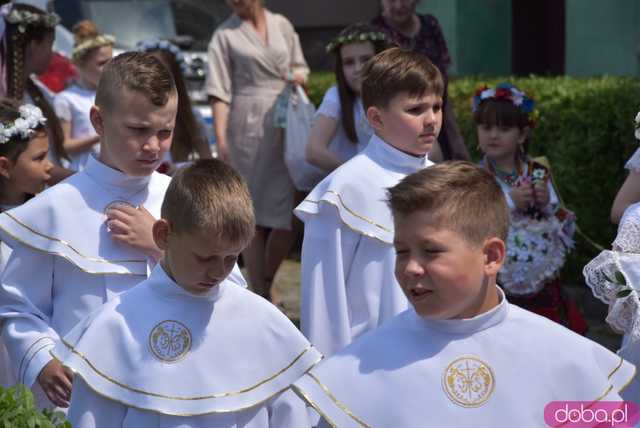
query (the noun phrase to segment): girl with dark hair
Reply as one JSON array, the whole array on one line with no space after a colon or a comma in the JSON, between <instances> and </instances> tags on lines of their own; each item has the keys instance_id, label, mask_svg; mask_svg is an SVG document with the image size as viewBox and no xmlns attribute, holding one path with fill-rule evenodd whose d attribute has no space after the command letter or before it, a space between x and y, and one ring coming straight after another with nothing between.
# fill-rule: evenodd
<instances>
[{"instance_id":1,"label":"girl with dark hair","mask_svg":"<svg viewBox=\"0 0 640 428\"><path fill-rule=\"evenodd\" d=\"M178 94L178 110L171 148L167 154L165 161L161 166L161 172L172 174L175 170L175 165L199 158L211 158L212 154L201 124L198 120L193 109L183 74L183 69L186 65L184 56L178 47L166 40L149 40L141 42L137 45L137 50L151 53L163 63L173 74Z\"/></svg>"},{"instance_id":2,"label":"girl with dark hair","mask_svg":"<svg viewBox=\"0 0 640 428\"><path fill-rule=\"evenodd\" d=\"M70 157L69 168L75 171L83 169L91 153L97 153L98 149L99 138L90 122L89 115L90 109L94 104L97 85L104 66L113 56L113 47L115 40L112 36L101 34L93 21L85 20L78 23L73 27L74 43L72 58L77 71L77 79L73 85L56 95L53 103L55 111L60 120L65 137L64 142L64 148Z\"/></svg>"},{"instance_id":3,"label":"girl with dark hair","mask_svg":"<svg viewBox=\"0 0 640 428\"><path fill-rule=\"evenodd\" d=\"M310 132L306 155L308 162L328 172L333 170L362 150L369 141L372 131L367 121L360 96L361 84L361 71L366 61L387 47L387 38L385 34L365 23L356 23L345 28L327 46L327 51L335 55L335 72L337 84L327 91L318 110Z\"/></svg>"},{"instance_id":4,"label":"girl with dark hair","mask_svg":"<svg viewBox=\"0 0 640 428\"><path fill-rule=\"evenodd\" d=\"M22 204L29 198L43 189L50 176L49 174L52 166L47 157L49 145L45 124L46 121L39 108L31 105L19 106L14 100L6 99L0 99L0 123L4 129L0 137L0 211L4 211ZM5 387L13 386L16 381L9 364L9 359L5 346L0 341L0 386ZM10 247L5 243L0 241L0 272L3 271L11 252Z\"/></svg>"},{"instance_id":5,"label":"girl with dark hair","mask_svg":"<svg viewBox=\"0 0 640 428\"><path fill-rule=\"evenodd\" d=\"M527 153L537 112L532 98L509 83L501 83L494 88L480 87L473 98L473 117L476 124L479 147L484 155L482 165L492 172L503 191L510 211L510 223L507 245L508 250L505 263L498 276L498 282L508 297L509 302L560 323L581 334L586 333L587 325L575 302L564 296L559 279L559 272L574 244L575 216L565 208L553 184L550 166L546 158L531 159Z\"/></svg>"},{"instance_id":6,"label":"girl with dark hair","mask_svg":"<svg viewBox=\"0 0 640 428\"><path fill-rule=\"evenodd\" d=\"M60 122L46 96L31 78L31 74L40 74L45 71L51 59L55 25L59 22L59 17L53 13L48 13L31 5L7 3L0 10L3 20L5 30L1 37L0 56L2 64L2 75L0 79L0 94L13 99L33 104L39 107L47 121L49 139L51 146L50 157L55 165L51 174L54 183L68 176L71 172L61 167L62 160L69 160L63 145L64 135Z\"/></svg>"}]
</instances>

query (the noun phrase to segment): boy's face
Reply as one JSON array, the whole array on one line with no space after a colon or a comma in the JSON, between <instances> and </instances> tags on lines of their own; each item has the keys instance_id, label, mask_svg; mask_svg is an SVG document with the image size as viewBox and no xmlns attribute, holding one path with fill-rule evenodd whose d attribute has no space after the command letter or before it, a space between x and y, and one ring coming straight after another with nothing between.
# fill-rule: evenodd
<instances>
[{"instance_id":1,"label":"boy's face","mask_svg":"<svg viewBox=\"0 0 640 428\"><path fill-rule=\"evenodd\" d=\"M367 118L379 137L399 150L414 156L425 156L436 142L442 125L442 98L434 94L430 94L419 97L411 97L406 93L399 93L393 97L385 108L370 106L367 111Z\"/></svg>"},{"instance_id":2,"label":"boy's face","mask_svg":"<svg viewBox=\"0 0 640 428\"><path fill-rule=\"evenodd\" d=\"M417 211L408 215L396 216L394 245L397 253L395 274L406 296L419 315L428 319L443 319L470 318L485 312L498 304L498 294L495 284L495 279L504 259L504 242L497 238L487 239L483 246L473 246L463 239L459 234L432 222L432 213L424 211Z\"/></svg>"},{"instance_id":3,"label":"boy's face","mask_svg":"<svg viewBox=\"0 0 640 428\"><path fill-rule=\"evenodd\" d=\"M166 220L161 219L156 222L153 228L154 238L159 248L165 251L163 266L170 277L185 290L195 295L207 293L219 284L231 273L240 253L244 248L244 244L222 242L211 238L212 234L206 233L178 233L172 232L170 226Z\"/></svg>"},{"instance_id":4,"label":"boy's face","mask_svg":"<svg viewBox=\"0 0 640 428\"><path fill-rule=\"evenodd\" d=\"M150 175L161 163L164 155L170 148L177 110L177 95L173 94L164 106L156 106L141 92L124 88L118 94L113 96L115 101L109 108L93 106L90 114L91 122L101 139L100 154L100 160L107 165L124 173L131 176L141 176Z\"/></svg>"}]
</instances>

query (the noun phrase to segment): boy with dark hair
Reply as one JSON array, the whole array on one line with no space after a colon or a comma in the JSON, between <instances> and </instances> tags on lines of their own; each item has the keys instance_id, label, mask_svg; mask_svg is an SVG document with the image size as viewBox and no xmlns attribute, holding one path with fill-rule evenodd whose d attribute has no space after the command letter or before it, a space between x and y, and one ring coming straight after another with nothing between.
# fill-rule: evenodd
<instances>
[{"instance_id":1,"label":"boy with dark hair","mask_svg":"<svg viewBox=\"0 0 640 428\"><path fill-rule=\"evenodd\" d=\"M125 53L111 60L105 67L103 78L99 83L96 104L91 111L91 120L100 138L100 156L89 158L85 170L48 189L19 207L0 214L0 238L14 249L3 274L0 286L0 318L2 322L2 338L8 349L13 369L18 382L34 387L40 405L66 407L71 393L72 374L52 358L49 351L87 314L147 277L149 268L162 254L152 241L151 230L154 217L158 217L163 196L170 181L169 177L154 172L170 147L177 109L177 94L171 73L152 55L143 53Z\"/></svg>"},{"instance_id":2,"label":"boy with dark hair","mask_svg":"<svg viewBox=\"0 0 640 428\"><path fill-rule=\"evenodd\" d=\"M378 54L369 61L363 72L362 97L368 120L375 133L365 150L341 166L321 182L297 208L295 212L306 224L302 253L301 330L319 350L328 356L348 345L353 339L406 309L407 299L394 284L393 222L390 211L385 202L385 189L394 185L405 176L432 164L426 157L436 140L442 124L442 79L436 67L425 56L393 47Z\"/></svg>"},{"instance_id":3,"label":"boy with dark hair","mask_svg":"<svg viewBox=\"0 0 640 428\"><path fill-rule=\"evenodd\" d=\"M164 257L147 280L106 304L79 324L53 349L53 354L77 374L68 417L75 428L167 427L188 426L192 428L237 427L254 428L309 427L306 407L288 387L322 357L278 309L259 296L227 280L239 255L254 235L255 221L249 190L238 174L221 160L201 160L177 173L167 191L161 210L162 218L154 223L153 234L156 245L165 251Z\"/></svg>"},{"instance_id":4,"label":"boy with dark hair","mask_svg":"<svg viewBox=\"0 0 640 428\"><path fill-rule=\"evenodd\" d=\"M468 162L446 162L408 176L389 191L395 227L396 277L412 307L319 365L295 383L294 388L325 420L320 426L353 427L418 427L425 426L470 428L483 427L534 427L562 425L562 415L555 421L545 420L546 406L555 401L585 401L584 407L591 408L598 400L615 401L610 408L622 407L620 393L635 375L635 367L601 346L547 319L508 303L503 292L496 284L497 275L505 260L505 241L508 231L508 209L501 189L489 172ZM629 423L635 409L628 407Z\"/></svg>"}]
</instances>

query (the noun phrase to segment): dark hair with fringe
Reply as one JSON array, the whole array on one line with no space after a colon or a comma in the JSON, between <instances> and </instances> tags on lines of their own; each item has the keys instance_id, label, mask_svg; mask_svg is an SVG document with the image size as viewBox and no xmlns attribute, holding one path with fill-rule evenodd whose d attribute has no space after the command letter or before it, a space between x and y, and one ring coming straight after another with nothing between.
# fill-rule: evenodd
<instances>
[{"instance_id":1,"label":"dark hair with fringe","mask_svg":"<svg viewBox=\"0 0 640 428\"><path fill-rule=\"evenodd\" d=\"M482 101L476 110L473 114L473 119L476 125L506 127L517 127L522 131L529 127L530 122L529 115L513 104L511 100L506 100L489 98ZM525 155L531 143L531 132L527 132L524 143L521 145Z\"/></svg>"}]
</instances>

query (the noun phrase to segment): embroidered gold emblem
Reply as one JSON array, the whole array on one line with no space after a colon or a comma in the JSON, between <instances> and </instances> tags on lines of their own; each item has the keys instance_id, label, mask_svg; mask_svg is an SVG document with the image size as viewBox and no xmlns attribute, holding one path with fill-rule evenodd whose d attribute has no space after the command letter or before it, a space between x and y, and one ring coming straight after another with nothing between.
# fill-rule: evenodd
<instances>
[{"instance_id":1,"label":"embroidered gold emblem","mask_svg":"<svg viewBox=\"0 0 640 428\"><path fill-rule=\"evenodd\" d=\"M184 358L191 348L192 341L192 337L188 328L180 322L172 320L165 320L155 326L152 330L149 336L149 344L152 354L161 361L172 363Z\"/></svg>"},{"instance_id":2,"label":"embroidered gold emblem","mask_svg":"<svg viewBox=\"0 0 640 428\"><path fill-rule=\"evenodd\" d=\"M494 389L495 385L495 377L489 365L476 357L472 356L465 356L457 359L448 365L444 372L442 381L444 390L449 398L456 404L465 407L477 407L481 406L488 400Z\"/></svg>"}]
</instances>

